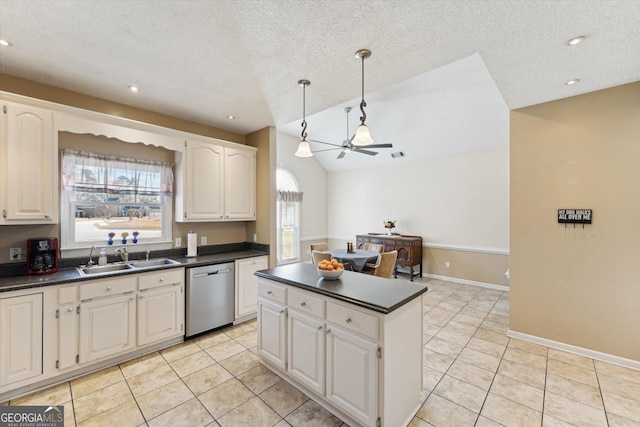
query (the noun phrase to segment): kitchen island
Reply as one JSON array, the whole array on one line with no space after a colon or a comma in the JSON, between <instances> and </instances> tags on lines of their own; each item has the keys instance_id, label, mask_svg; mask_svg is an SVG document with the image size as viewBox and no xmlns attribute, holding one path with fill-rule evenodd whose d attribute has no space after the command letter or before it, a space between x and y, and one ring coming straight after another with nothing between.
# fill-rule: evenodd
<instances>
[{"instance_id":1,"label":"kitchen island","mask_svg":"<svg viewBox=\"0 0 640 427\"><path fill-rule=\"evenodd\" d=\"M315 265L305 263L297 263L256 272L258 279L258 353L262 363L351 426L407 426L425 399L422 390L422 308L421 295L428 289L424 286L399 280L387 279L346 271L336 280L327 280L318 276Z\"/></svg>"}]
</instances>

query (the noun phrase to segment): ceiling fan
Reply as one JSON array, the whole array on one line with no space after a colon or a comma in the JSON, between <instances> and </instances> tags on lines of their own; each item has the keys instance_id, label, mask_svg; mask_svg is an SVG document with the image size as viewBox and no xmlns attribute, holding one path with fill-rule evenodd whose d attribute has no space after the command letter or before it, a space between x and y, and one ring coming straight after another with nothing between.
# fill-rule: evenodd
<instances>
[{"instance_id":1,"label":"ceiling fan","mask_svg":"<svg viewBox=\"0 0 640 427\"><path fill-rule=\"evenodd\" d=\"M367 145L365 149L352 144L352 141L356 135L349 137L349 113L352 109L352 107L345 107L344 111L345 111L347 118L347 138L343 141L342 145L334 144L316 140L310 140L308 141L337 147L313 151L313 153L336 150L342 150L337 157L337 159L343 158L347 153L354 152L375 156L379 153L367 149L374 148L390 148L394 147L390 143L384 144L375 144Z\"/></svg>"}]
</instances>

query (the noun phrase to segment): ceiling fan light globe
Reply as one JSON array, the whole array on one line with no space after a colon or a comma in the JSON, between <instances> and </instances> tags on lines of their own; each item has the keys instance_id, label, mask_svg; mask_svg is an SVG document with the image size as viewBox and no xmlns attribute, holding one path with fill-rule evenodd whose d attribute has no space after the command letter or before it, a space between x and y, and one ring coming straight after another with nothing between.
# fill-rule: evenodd
<instances>
[{"instance_id":1,"label":"ceiling fan light globe","mask_svg":"<svg viewBox=\"0 0 640 427\"><path fill-rule=\"evenodd\" d=\"M352 144L356 146L365 146L370 145L374 142L371 136L368 128L365 124L361 124L357 129L353 139Z\"/></svg>"},{"instance_id":2,"label":"ceiling fan light globe","mask_svg":"<svg viewBox=\"0 0 640 427\"><path fill-rule=\"evenodd\" d=\"M304 139L300 141L297 151L295 152L295 156L307 158L308 157L313 157L313 154L308 143L305 139Z\"/></svg>"}]
</instances>

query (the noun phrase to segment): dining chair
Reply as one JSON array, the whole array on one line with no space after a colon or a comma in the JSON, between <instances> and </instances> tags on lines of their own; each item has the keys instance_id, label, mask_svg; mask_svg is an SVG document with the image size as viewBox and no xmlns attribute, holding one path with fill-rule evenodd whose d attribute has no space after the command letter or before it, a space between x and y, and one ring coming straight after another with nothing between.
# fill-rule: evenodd
<instances>
[{"instance_id":1,"label":"dining chair","mask_svg":"<svg viewBox=\"0 0 640 427\"><path fill-rule=\"evenodd\" d=\"M320 261L325 260L331 260L331 254L329 253L324 253L320 251L316 250L312 250L311 257L312 262L314 265L318 265Z\"/></svg>"},{"instance_id":2,"label":"dining chair","mask_svg":"<svg viewBox=\"0 0 640 427\"><path fill-rule=\"evenodd\" d=\"M316 250L321 252L329 249L328 243L324 242L320 243L316 243L310 244L310 250L312 251Z\"/></svg>"},{"instance_id":3,"label":"dining chair","mask_svg":"<svg viewBox=\"0 0 640 427\"><path fill-rule=\"evenodd\" d=\"M384 251L384 246L385 245L381 244L368 243L363 243L363 245L362 249L366 250L375 251L379 253L383 253Z\"/></svg>"},{"instance_id":4,"label":"dining chair","mask_svg":"<svg viewBox=\"0 0 640 427\"><path fill-rule=\"evenodd\" d=\"M395 268L398 253L395 249L394 251L382 253L379 257L379 264L376 268L374 272L374 276L388 278L392 278Z\"/></svg>"}]
</instances>

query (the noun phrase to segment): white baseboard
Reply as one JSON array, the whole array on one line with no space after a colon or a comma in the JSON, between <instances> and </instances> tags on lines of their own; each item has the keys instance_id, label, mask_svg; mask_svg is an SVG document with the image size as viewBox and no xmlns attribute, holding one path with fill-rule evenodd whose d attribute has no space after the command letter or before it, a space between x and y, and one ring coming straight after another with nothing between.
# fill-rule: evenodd
<instances>
[{"instance_id":1,"label":"white baseboard","mask_svg":"<svg viewBox=\"0 0 640 427\"><path fill-rule=\"evenodd\" d=\"M512 338L515 338L567 352L616 365L640 371L640 361L633 360L580 347L536 336L514 331L509 329L506 335Z\"/></svg>"},{"instance_id":2,"label":"white baseboard","mask_svg":"<svg viewBox=\"0 0 640 427\"><path fill-rule=\"evenodd\" d=\"M489 283L470 280L452 277L436 275L427 273L423 273L423 277L431 278L441 280L469 285L472 285L491 289L503 291L510 291L508 286Z\"/></svg>"}]
</instances>

